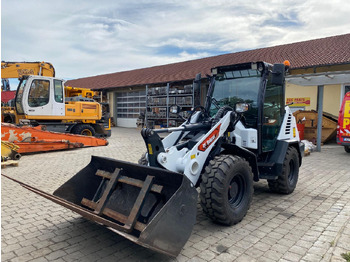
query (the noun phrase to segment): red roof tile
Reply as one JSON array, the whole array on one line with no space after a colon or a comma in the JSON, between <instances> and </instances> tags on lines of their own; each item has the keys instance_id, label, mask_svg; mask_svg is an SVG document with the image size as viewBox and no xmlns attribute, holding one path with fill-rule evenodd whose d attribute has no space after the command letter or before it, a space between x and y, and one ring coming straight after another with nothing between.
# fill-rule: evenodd
<instances>
[{"instance_id":1,"label":"red roof tile","mask_svg":"<svg viewBox=\"0 0 350 262\"><path fill-rule=\"evenodd\" d=\"M350 63L350 34L336 36L300 42L264 48L221 55L194 60L152 67L109 74L94 76L67 81L68 86L82 87L96 89L100 89L151 84L194 79L195 75L200 72L203 76L210 73L210 69L217 66L248 62L257 61L263 61L271 63L278 63L289 59L292 69L326 65L330 65Z\"/></svg>"}]
</instances>

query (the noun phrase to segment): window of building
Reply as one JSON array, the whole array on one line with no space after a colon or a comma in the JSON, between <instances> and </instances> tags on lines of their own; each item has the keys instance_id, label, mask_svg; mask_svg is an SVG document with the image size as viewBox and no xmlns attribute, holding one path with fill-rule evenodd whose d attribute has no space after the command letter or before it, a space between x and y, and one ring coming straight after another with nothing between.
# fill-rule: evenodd
<instances>
[{"instance_id":1,"label":"window of building","mask_svg":"<svg viewBox=\"0 0 350 262\"><path fill-rule=\"evenodd\" d=\"M36 79L38 80L33 80L31 84L30 91L29 89L28 103L30 107L39 107L48 104L49 100L49 92L50 82L47 80L40 80Z\"/></svg>"}]
</instances>

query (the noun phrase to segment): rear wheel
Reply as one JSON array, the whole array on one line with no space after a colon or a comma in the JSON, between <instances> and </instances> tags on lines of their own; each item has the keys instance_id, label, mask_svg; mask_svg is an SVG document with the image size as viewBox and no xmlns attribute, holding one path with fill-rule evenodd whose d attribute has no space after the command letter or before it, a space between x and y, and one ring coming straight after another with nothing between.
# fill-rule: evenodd
<instances>
[{"instance_id":1,"label":"rear wheel","mask_svg":"<svg viewBox=\"0 0 350 262\"><path fill-rule=\"evenodd\" d=\"M350 153L350 146L344 146L345 151L348 153Z\"/></svg>"},{"instance_id":2,"label":"rear wheel","mask_svg":"<svg viewBox=\"0 0 350 262\"><path fill-rule=\"evenodd\" d=\"M15 123L15 116L11 114L6 114L5 113L3 122L6 123Z\"/></svg>"},{"instance_id":3,"label":"rear wheel","mask_svg":"<svg viewBox=\"0 0 350 262\"><path fill-rule=\"evenodd\" d=\"M286 153L286 155L283 164L283 168L282 173L278 178L277 180L268 180L268 184L271 191L278 193L289 194L293 192L296 187L297 181L298 181L299 167L299 158L297 150L293 147L289 147Z\"/></svg>"},{"instance_id":4,"label":"rear wheel","mask_svg":"<svg viewBox=\"0 0 350 262\"><path fill-rule=\"evenodd\" d=\"M94 128L90 125L84 124L79 124L81 125L77 125L72 131L72 133L86 136L94 136L96 133Z\"/></svg>"},{"instance_id":5,"label":"rear wheel","mask_svg":"<svg viewBox=\"0 0 350 262\"><path fill-rule=\"evenodd\" d=\"M211 160L202 175L202 181L200 185L200 202L205 214L215 222L226 225L232 225L241 221L246 214L250 206L253 194L253 178L251 168L248 162L240 157L228 155L220 155Z\"/></svg>"}]
</instances>

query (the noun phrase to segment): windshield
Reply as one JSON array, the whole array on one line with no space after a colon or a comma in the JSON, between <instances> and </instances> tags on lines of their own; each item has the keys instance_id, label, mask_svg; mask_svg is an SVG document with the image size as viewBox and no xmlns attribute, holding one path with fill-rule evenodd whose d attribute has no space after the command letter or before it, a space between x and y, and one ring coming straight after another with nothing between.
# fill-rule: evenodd
<instances>
[{"instance_id":1,"label":"windshield","mask_svg":"<svg viewBox=\"0 0 350 262\"><path fill-rule=\"evenodd\" d=\"M222 75L216 77L215 79L214 90L212 96L213 100L211 104L210 111L210 115L214 116L220 107L227 105L234 108L236 103L240 103L244 102L249 104L249 110L244 113L245 118L247 126L255 127L257 123L257 118L258 96L261 74L258 70L252 70L242 70L226 72Z\"/></svg>"},{"instance_id":2,"label":"windshield","mask_svg":"<svg viewBox=\"0 0 350 262\"><path fill-rule=\"evenodd\" d=\"M24 113L22 105L22 101L24 89L25 85L27 81L27 79L22 79L17 89L16 100L16 109L18 114L22 114Z\"/></svg>"}]
</instances>

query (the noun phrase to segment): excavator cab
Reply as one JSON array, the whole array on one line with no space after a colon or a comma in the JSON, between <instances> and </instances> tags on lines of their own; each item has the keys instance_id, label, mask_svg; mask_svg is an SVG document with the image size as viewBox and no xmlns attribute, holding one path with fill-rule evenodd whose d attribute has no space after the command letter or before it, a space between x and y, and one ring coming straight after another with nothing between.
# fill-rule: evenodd
<instances>
[{"instance_id":1,"label":"excavator cab","mask_svg":"<svg viewBox=\"0 0 350 262\"><path fill-rule=\"evenodd\" d=\"M18 87L16 97L16 109L18 114L21 115L21 114L31 116L65 116L64 89L64 80L49 77L33 76L26 76L21 79Z\"/></svg>"}]
</instances>

